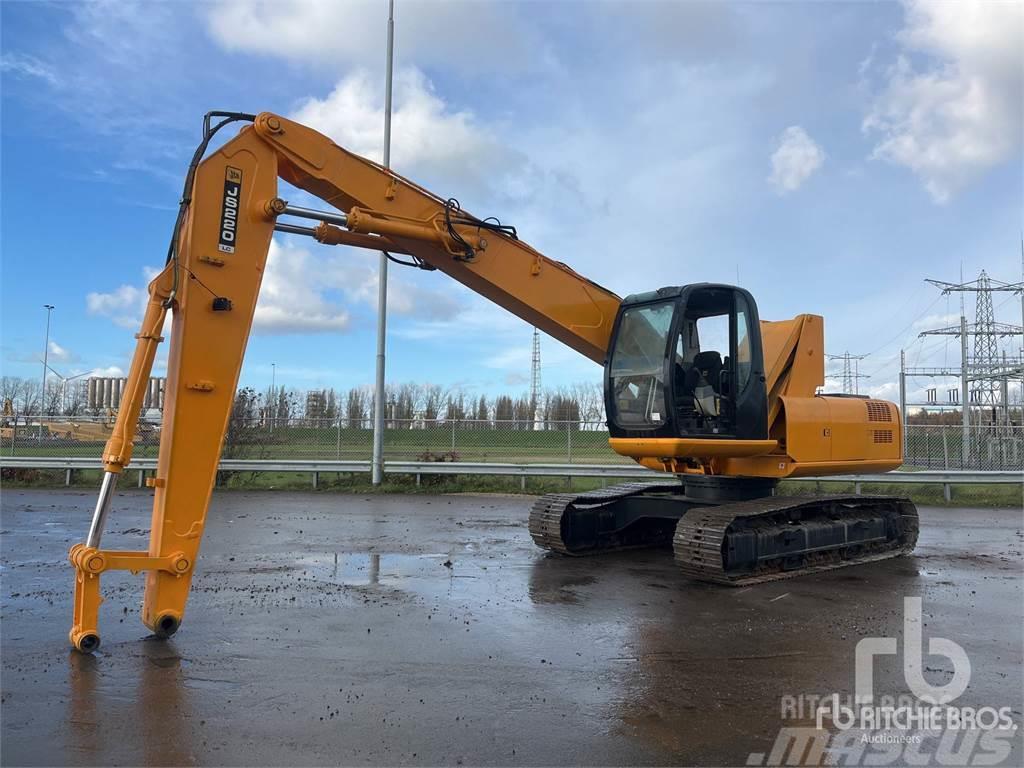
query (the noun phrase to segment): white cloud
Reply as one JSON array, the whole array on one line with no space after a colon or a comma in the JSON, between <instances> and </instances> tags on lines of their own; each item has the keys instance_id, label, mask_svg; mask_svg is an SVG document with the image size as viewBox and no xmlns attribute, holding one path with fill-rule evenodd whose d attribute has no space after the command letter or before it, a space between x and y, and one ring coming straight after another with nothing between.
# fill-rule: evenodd
<instances>
[{"instance_id":1,"label":"white cloud","mask_svg":"<svg viewBox=\"0 0 1024 768\"><path fill-rule=\"evenodd\" d=\"M885 80L863 122L863 131L878 138L872 156L909 169L921 179L934 201L943 203L984 171L1014 156L1021 143L1024 74L1024 5L1018 2L930 2L907 0L905 25L898 38L904 50L885 75ZM913 62L922 55L928 59L924 66Z\"/></svg>"},{"instance_id":2,"label":"white cloud","mask_svg":"<svg viewBox=\"0 0 1024 768\"><path fill-rule=\"evenodd\" d=\"M59 345L55 340L50 340L48 349L49 357L57 361L69 361L72 357L70 351Z\"/></svg>"},{"instance_id":3,"label":"white cloud","mask_svg":"<svg viewBox=\"0 0 1024 768\"><path fill-rule=\"evenodd\" d=\"M348 313L324 298L320 281L321 275L311 262L311 255L305 250L288 246L282 247L275 240L271 245L260 297L255 313L254 330L270 333L342 331L349 325ZM146 285L123 284L110 292L90 292L86 298L87 311L91 314L108 317L118 326L135 330L140 326L148 298ZM156 270L147 267L143 272L147 282L155 276Z\"/></svg>"},{"instance_id":4,"label":"white cloud","mask_svg":"<svg viewBox=\"0 0 1024 768\"><path fill-rule=\"evenodd\" d=\"M377 296L376 254L345 248L320 248L316 254L287 240L273 239L271 244L254 319L253 332L266 334L342 333L352 329L351 309L355 307L376 307ZM462 309L462 303L446 279L442 291L418 284L417 279L432 279L422 273L395 269L389 281L388 304L389 314L414 318L418 322L450 322ZM146 286L124 284L109 292L90 292L85 299L89 314L108 317L118 326L137 330L141 322L148 296ZM157 273L157 269L146 268L143 273L148 283Z\"/></svg>"},{"instance_id":5,"label":"white cloud","mask_svg":"<svg viewBox=\"0 0 1024 768\"><path fill-rule=\"evenodd\" d=\"M396 72L393 109L391 165L404 175L465 190L468 185L480 190L524 163L523 156L507 147L468 110L453 110L435 91L431 83L418 69L410 67ZM294 111L292 118L323 133L348 150L381 162L383 154L384 97L379 78L373 78L363 69L344 77L324 99L308 98Z\"/></svg>"},{"instance_id":6,"label":"white cloud","mask_svg":"<svg viewBox=\"0 0 1024 768\"><path fill-rule=\"evenodd\" d=\"M221 47L229 51L267 54L294 62L338 70L338 65L385 65L386 3L327 0L276 0L272 3L249 0L229 0L210 5L206 19L209 33ZM451 66L473 74L532 70L551 56L531 19L522 20L515 4L432 0L431 2L397 3L395 31L397 56L429 66Z\"/></svg>"},{"instance_id":7,"label":"white cloud","mask_svg":"<svg viewBox=\"0 0 1024 768\"><path fill-rule=\"evenodd\" d=\"M324 296L321 270L314 266L311 254L303 249L273 240L269 251L267 265L255 314L254 330L266 333L306 333L343 332L349 328L350 318L348 311Z\"/></svg>"},{"instance_id":8,"label":"white cloud","mask_svg":"<svg viewBox=\"0 0 1024 768\"><path fill-rule=\"evenodd\" d=\"M956 313L950 313L948 314L930 314L915 321L911 326L915 329L934 329L959 324L960 315Z\"/></svg>"},{"instance_id":9,"label":"white cloud","mask_svg":"<svg viewBox=\"0 0 1024 768\"><path fill-rule=\"evenodd\" d=\"M111 318L114 323L124 328L137 328L141 322L148 296L146 288L127 284L123 284L110 292L89 292L86 297L86 307L89 314L105 316Z\"/></svg>"},{"instance_id":10,"label":"white cloud","mask_svg":"<svg viewBox=\"0 0 1024 768\"><path fill-rule=\"evenodd\" d=\"M867 395L872 398L876 399L887 400L893 402L898 402L899 394L899 386L894 382L890 381L882 384L869 386L862 393Z\"/></svg>"},{"instance_id":11,"label":"white cloud","mask_svg":"<svg viewBox=\"0 0 1024 768\"><path fill-rule=\"evenodd\" d=\"M60 83L57 75L50 66L33 56L16 53L5 53L0 58L0 72L13 74L26 77L37 78L43 80L52 86L56 86Z\"/></svg>"},{"instance_id":12,"label":"white cloud","mask_svg":"<svg viewBox=\"0 0 1024 768\"><path fill-rule=\"evenodd\" d=\"M771 157L772 173L769 180L776 188L779 194L787 194L800 188L824 163L825 153L819 145L799 126L790 126L780 135L778 146Z\"/></svg>"},{"instance_id":13,"label":"white cloud","mask_svg":"<svg viewBox=\"0 0 1024 768\"><path fill-rule=\"evenodd\" d=\"M266 272L256 310L254 331L265 333L296 333L341 332L351 329L350 310L358 307L376 308L378 277L375 254L348 248L321 249L315 254L290 242L279 243L276 239L271 245ZM435 278L445 281L441 291L418 284L419 279L431 280L433 276L404 268L391 270L388 285L388 314L413 318L417 323L450 322L461 312L463 305L447 278Z\"/></svg>"},{"instance_id":14,"label":"white cloud","mask_svg":"<svg viewBox=\"0 0 1024 768\"><path fill-rule=\"evenodd\" d=\"M93 369L89 375L90 377L103 378L118 378L123 377L126 375L124 370L118 366L114 365L112 366L102 367Z\"/></svg>"}]
</instances>

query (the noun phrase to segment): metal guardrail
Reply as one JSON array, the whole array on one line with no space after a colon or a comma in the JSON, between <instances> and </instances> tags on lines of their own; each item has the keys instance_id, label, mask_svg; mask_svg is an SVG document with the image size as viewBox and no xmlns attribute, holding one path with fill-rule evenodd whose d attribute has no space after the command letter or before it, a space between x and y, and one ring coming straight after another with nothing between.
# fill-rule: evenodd
<instances>
[{"instance_id":1,"label":"metal guardrail","mask_svg":"<svg viewBox=\"0 0 1024 768\"><path fill-rule=\"evenodd\" d=\"M566 464L462 462L386 461L384 469L386 474L415 475L418 485L422 475L481 475L521 477L523 489L528 476L542 477L659 478L664 474L633 464ZM951 500L951 485L970 484L1024 484L1024 473L1015 471L897 471L883 474L858 474L790 479L794 482L839 482L854 483L856 493L860 493L862 483L899 484L943 484L946 499ZM218 467L224 471L277 472L295 472L312 473L312 487L318 487L320 473L370 473L371 461L222 459ZM99 470L103 465L98 457L46 457L0 456L0 468L64 469L66 484L70 485L73 472L77 470ZM157 461L153 458L133 459L131 469L138 471L138 486L143 486L146 473L156 470Z\"/></svg>"},{"instance_id":2,"label":"metal guardrail","mask_svg":"<svg viewBox=\"0 0 1024 768\"><path fill-rule=\"evenodd\" d=\"M526 463L632 464L628 459L609 453L607 428L601 421L561 421L525 422L521 420L425 419L388 419L385 423L385 460ZM222 458L266 460L368 460L372 451L372 422L335 416L331 418L232 419L225 437ZM917 470L1024 471L1024 426L972 426L966 444L961 426L908 424L904 428L905 467ZM0 454L7 456L99 456L113 428L109 418L80 416L46 418L41 425L36 417L0 419ZM161 433L161 423L140 419L133 455L135 459L157 457Z\"/></svg>"}]
</instances>

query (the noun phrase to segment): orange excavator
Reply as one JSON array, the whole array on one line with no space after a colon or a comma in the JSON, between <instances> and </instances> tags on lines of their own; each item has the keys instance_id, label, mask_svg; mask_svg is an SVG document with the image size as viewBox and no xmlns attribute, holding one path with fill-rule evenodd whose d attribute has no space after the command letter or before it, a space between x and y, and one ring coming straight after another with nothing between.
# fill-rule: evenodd
<instances>
[{"instance_id":1,"label":"orange excavator","mask_svg":"<svg viewBox=\"0 0 1024 768\"><path fill-rule=\"evenodd\" d=\"M347 151L313 129L277 115L211 112L204 119L203 138L190 165L164 269L149 284L149 298L116 424L103 453L104 476L87 540L69 552L76 574L72 646L87 653L99 646L100 574L115 569L146 572L142 622L161 638L174 634L182 622L222 447L273 232L310 236L322 244L369 248L414 267L442 272L603 366L610 448L665 476L669 482L627 484L580 494L554 494L540 498L530 511L529 530L538 546L571 556L641 546L672 545L678 566L693 578L724 584L746 584L890 557L913 550L919 523L914 505L899 498L847 496L785 498L774 493L782 478L888 471L901 465L903 441L900 413L890 402L855 396L816 394L824 381L823 318L809 314L782 321L761 321L753 296L737 286L704 283L667 287L622 298L527 245L510 226L469 214L453 199L440 198L383 166ZM167 312L172 313L165 402L157 471L148 483L154 492L151 534L147 551L114 551L99 547L118 478L131 460L136 425ZM289 204L277 194L279 178L328 203L333 211L318 211ZM243 122L242 131L204 159L211 139L223 126Z\"/></svg>"}]
</instances>

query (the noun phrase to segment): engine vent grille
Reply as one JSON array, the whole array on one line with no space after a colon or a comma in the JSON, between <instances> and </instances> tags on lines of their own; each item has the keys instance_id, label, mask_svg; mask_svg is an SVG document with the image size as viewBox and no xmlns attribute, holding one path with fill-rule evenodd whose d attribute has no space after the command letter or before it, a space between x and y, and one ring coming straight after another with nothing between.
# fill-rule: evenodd
<instances>
[{"instance_id":1,"label":"engine vent grille","mask_svg":"<svg viewBox=\"0 0 1024 768\"><path fill-rule=\"evenodd\" d=\"M868 414L868 420L872 422L892 422L892 416L889 403L880 401L868 400L866 403Z\"/></svg>"},{"instance_id":2,"label":"engine vent grille","mask_svg":"<svg viewBox=\"0 0 1024 768\"><path fill-rule=\"evenodd\" d=\"M877 444L891 444L893 441L893 430L873 430L873 442Z\"/></svg>"}]
</instances>

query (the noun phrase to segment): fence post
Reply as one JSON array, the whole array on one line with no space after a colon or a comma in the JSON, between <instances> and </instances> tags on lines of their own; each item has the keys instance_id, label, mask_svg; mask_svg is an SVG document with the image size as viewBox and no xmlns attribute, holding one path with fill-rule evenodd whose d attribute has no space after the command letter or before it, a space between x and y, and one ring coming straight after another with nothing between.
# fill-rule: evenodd
<instances>
[{"instance_id":1,"label":"fence post","mask_svg":"<svg viewBox=\"0 0 1024 768\"><path fill-rule=\"evenodd\" d=\"M947 471L949 468L949 456L947 434L948 430L944 427L940 427L940 431L942 438L944 461L944 467Z\"/></svg>"},{"instance_id":2,"label":"fence post","mask_svg":"<svg viewBox=\"0 0 1024 768\"><path fill-rule=\"evenodd\" d=\"M451 453L454 454L456 447L456 423L455 419L451 419Z\"/></svg>"},{"instance_id":3,"label":"fence post","mask_svg":"<svg viewBox=\"0 0 1024 768\"><path fill-rule=\"evenodd\" d=\"M336 458L340 461L341 455L341 419L340 415L337 419L337 428L336 451Z\"/></svg>"},{"instance_id":4,"label":"fence post","mask_svg":"<svg viewBox=\"0 0 1024 768\"><path fill-rule=\"evenodd\" d=\"M143 488L144 486L145 474L145 470L139 468L138 473L138 478L137 480L138 484L138 488Z\"/></svg>"},{"instance_id":5,"label":"fence post","mask_svg":"<svg viewBox=\"0 0 1024 768\"><path fill-rule=\"evenodd\" d=\"M70 486L72 483L72 475L73 469L68 468L65 473L65 486Z\"/></svg>"},{"instance_id":6,"label":"fence post","mask_svg":"<svg viewBox=\"0 0 1024 768\"><path fill-rule=\"evenodd\" d=\"M946 502L951 502L951 483L943 483L943 490L944 498Z\"/></svg>"},{"instance_id":7,"label":"fence post","mask_svg":"<svg viewBox=\"0 0 1024 768\"><path fill-rule=\"evenodd\" d=\"M312 474L312 486L315 491L318 488L319 472L315 471Z\"/></svg>"},{"instance_id":8,"label":"fence post","mask_svg":"<svg viewBox=\"0 0 1024 768\"><path fill-rule=\"evenodd\" d=\"M567 463L572 463L572 447L571 442L572 426L572 422L566 422L567 434Z\"/></svg>"}]
</instances>

